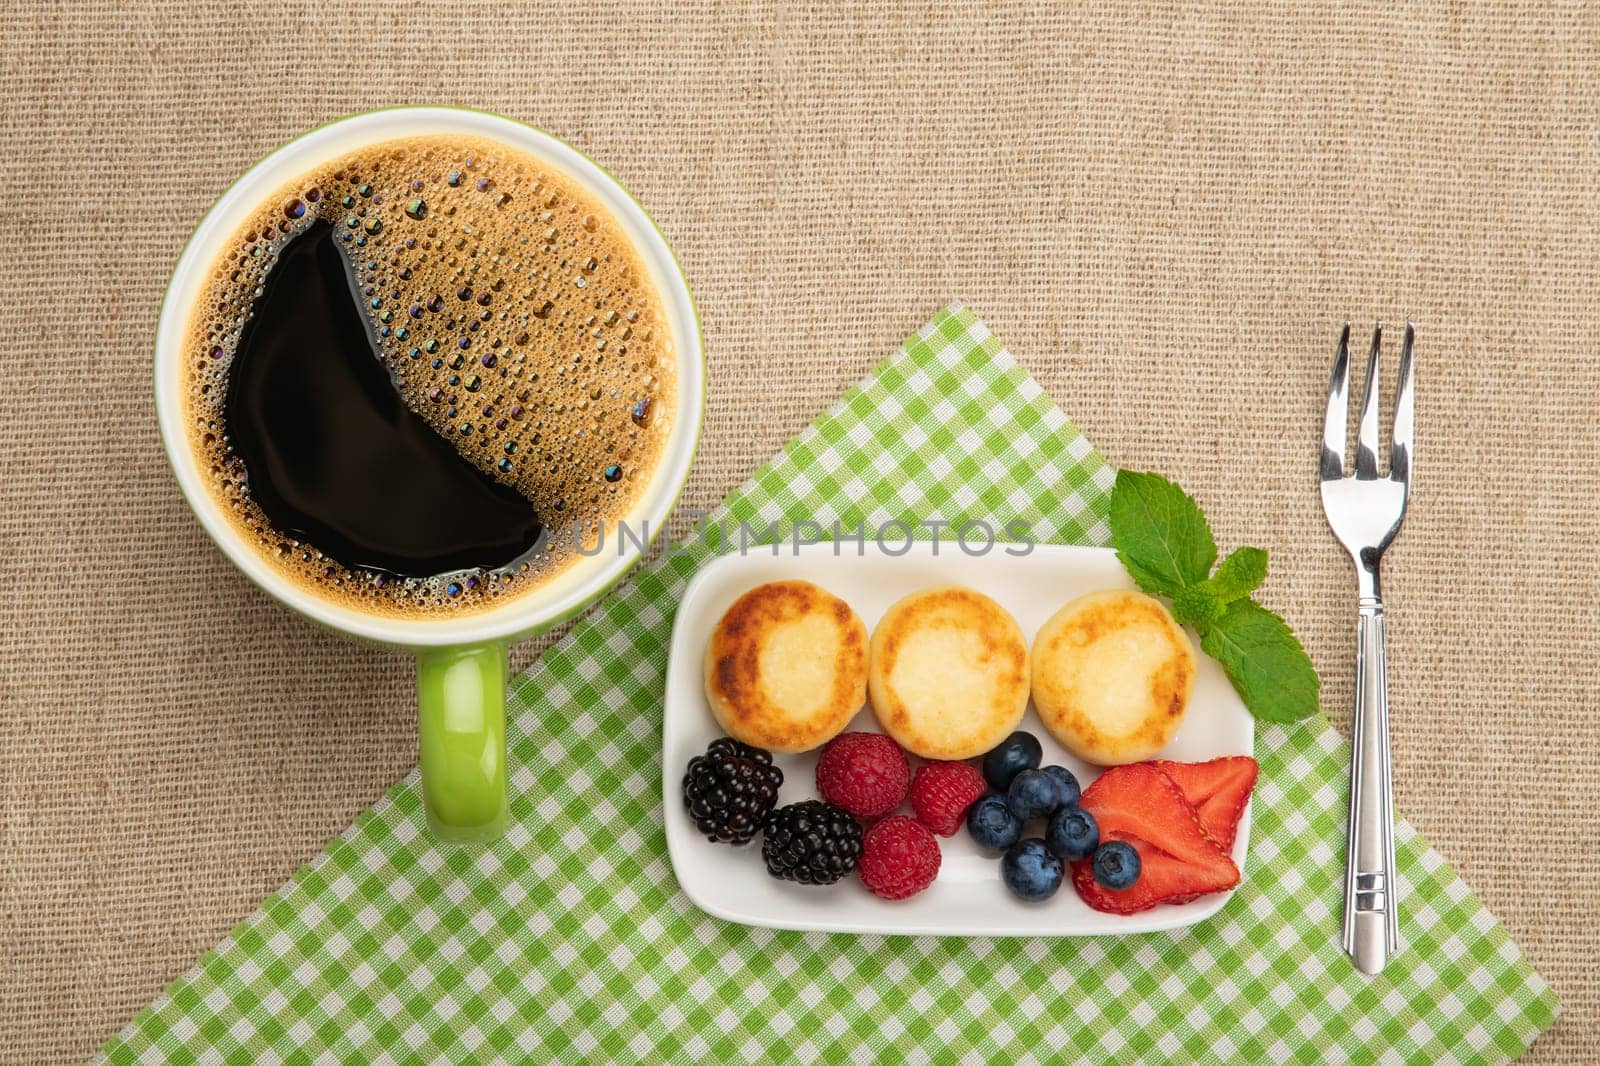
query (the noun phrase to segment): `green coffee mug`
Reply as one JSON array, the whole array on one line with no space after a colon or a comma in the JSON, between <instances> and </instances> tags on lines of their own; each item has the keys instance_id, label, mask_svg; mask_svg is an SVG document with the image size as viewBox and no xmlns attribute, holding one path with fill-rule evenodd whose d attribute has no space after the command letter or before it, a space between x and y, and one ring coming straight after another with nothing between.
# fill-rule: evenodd
<instances>
[{"instance_id":1,"label":"green coffee mug","mask_svg":"<svg viewBox=\"0 0 1600 1066\"><path fill-rule=\"evenodd\" d=\"M169 283L158 324L155 351L155 406L165 449L184 495L210 537L244 574L278 600L315 622L361 640L409 651L417 655L421 779L428 824L438 839L459 842L488 842L504 831L508 808L504 705L507 679L507 646L575 615L622 578L660 532L687 477L697 443L704 406L704 361L697 315L680 265L647 214L612 177L576 149L533 127L493 114L457 108L406 107L352 115L316 129L283 146L248 171L212 207L188 241ZM210 491L185 429L183 347L191 314L209 269L244 218L285 183L333 157L380 141L439 133L463 133L489 138L538 157L578 181L611 211L651 274L667 317L678 370L678 390L666 446L653 477L624 521L641 537L612 537L598 554L580 558L541 587L487 610L455 619L378 616L326 599L286 579L235 529Z\"/></svg>"}]
</instances>

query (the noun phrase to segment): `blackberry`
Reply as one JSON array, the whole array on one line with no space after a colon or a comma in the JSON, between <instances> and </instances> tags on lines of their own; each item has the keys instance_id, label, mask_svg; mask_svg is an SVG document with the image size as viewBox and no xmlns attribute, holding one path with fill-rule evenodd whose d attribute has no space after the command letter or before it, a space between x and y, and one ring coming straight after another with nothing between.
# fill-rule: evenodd
<instances>
[{"instance_id":1,"label":"blackberry","mask_svg":"<svg viewBox=\"0 0 1600 1066\"><path fill-rule=\"evenodd\" d=\"M770 753L727 738L719 738L709 745L705 754L694 757L688 763L682 786L685 807L699 830L712 841L743 844L751 840L775 805L783 777L781 769L772 765Z\"/></svg>"},{"instance_id":2,"label":"blackberry","mask_svg":"<svg viewBox=\"0 0 1600 1066\"><path fill-rule=\"evenodd\" d=\"M803 884L831 884L856 869L862 850L862 831L853 817L843 808L818 800L808 800L777 809L767 816L761 853L770 875Z\"/></svg>"}]
</instances>

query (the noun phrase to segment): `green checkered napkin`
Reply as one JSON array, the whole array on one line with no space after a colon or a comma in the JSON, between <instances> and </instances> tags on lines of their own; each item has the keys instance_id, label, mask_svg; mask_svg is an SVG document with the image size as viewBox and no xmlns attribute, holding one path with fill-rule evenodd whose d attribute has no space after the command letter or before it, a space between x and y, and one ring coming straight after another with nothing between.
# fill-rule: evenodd
<instances>
[{"instance_id":1,"label":"green checkered napkin","mask_svg":"<svg viewBox=\"0 0 1600 1066\"><path fill-rule=\"evenodd\" d=\"M676 886L665 845L660 786L661 701L673 612L685 583L710 554L699 542L669 552L615 592L512 685L512 824L505 839L486 852L435 847L426 834L416 773L403 780L104 1048L112 1062L205 1061L818 1061L1266 1061L1500 1062L1520 1054L1553 1019L1558 1003L1478 899L1408 825L1398 832L1404 950L1376 980L1357 975L1338 947L1348 748L1326 722L1257 729L1261 773L1245 882L1218 916L1179 933L1073 940L852 936L778 932L728 924L699 913ZM1028 520L1041 539L1102 545L1111 469L969 311L944 312L727 500L727 514L754 522L961 519Z\"/></svg>"}]
</instances>

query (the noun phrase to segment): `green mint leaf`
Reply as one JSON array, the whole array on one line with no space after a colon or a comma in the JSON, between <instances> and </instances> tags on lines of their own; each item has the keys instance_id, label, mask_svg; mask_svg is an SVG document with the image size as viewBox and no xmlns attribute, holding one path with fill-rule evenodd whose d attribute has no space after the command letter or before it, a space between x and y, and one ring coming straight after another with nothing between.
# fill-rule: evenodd
<instances>
[{"instance_id":1,"label":"green mint leaf","mask_svg":"<svg viewBox=\"0 0 1600 1066\"><path fill-rule=\"evenodd\" d=\"M1117 473L1110 503L1110 529L1118 557L1138 586L1148 592L1171 596L1185 588L1202 583L1209 576L1217 551L1209 526L1197 505L1179 486L1157 474L1121 470Z\"/></svg>"},{"instance_id":2,"label":"green mint leaf","mask_svg":"<svg viewBox=\"0 0 1600 1066\"><path fill-rule=\"evenodd\" d=\"M1193 626L1202 633L1223 616L1226 605L1211 588L1209 581L1179 591L1172 598L1172 614L1179 623Z\"/></svg>"},{"instance_id":3,"label":"green mint leaf","mask_svg":"<svg viewBox=\"0 0 1600 1066\"><path fill-rule=\"evenodd\" d=\"M1239 695L1254 716L1265 721L1287 722L1309 717L1319 710L1319 679L1307 654L1283 619L1246 598L1230 603L1219 620L1201 638L1204 652L1221 663Z\"/></svg>"},{"instance_id":4,"label":"green mint leaf","mask_svg":"<svg viewBox=\"0 0 1600 1066\"><path fill-rule=\"evenodd\" d=\"M1268 553L1262 549L1251 547L1240 547L1224 559L1209 582L1215 595L1226 604L1247 596L1260 586L1266 576Z\"/></svg>"}]
</instances>

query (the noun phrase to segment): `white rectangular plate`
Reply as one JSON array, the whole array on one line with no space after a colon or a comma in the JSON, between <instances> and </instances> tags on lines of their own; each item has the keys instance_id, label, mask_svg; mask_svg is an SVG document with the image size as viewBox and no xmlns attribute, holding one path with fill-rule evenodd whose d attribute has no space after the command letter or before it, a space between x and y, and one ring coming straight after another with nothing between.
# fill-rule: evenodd
<instances>
[{"instance_id":1,"label":"white rectangular plate","mask_svg":"<svg viewBox=\"0 0 1600 1066\"><path fill-rule=\"evenodd\" d=\"M710 842L696 831L683 806L681 786L685 764L721 733L703 694L703 656L712 628L735 599L759 583L788 579L810 580L849 602L871 631L887 607L908 593L937 584L967 585L995 599L1014 615L1030 643L1042 623L1069 600L1097 589L1134 587L1112 550L1036 544L1026 555L1010 555L1001 544L983 556L968 556L954 543L915 542L902 556L889 555L869 540L862 555L853 541L802 546L725 556L709 564L690 582L677 612L668 667L664 714L664 817L670 855L678 881L692 901L710 915L744 924L796 930L892 934L997 936L1079 936L1151 932L1188 926L1217 913L1232 893L1213 894L1181 906L1163 905L1129 917L1105 914L1087 908L1067 881L1052 899L1031 905L1014 898L1001 883L998 859L979 851L963 830L941 841L942 865L935 884L909 900L890 902L871 895L854 876L830 887L803 886L773 879L766 872L757 841L741 848ZM1157 756L1186 762L1253 753L1253 721L1219 666L1194 648L1199 668L1189 709L1176 738ZM780 805L816 797L814 771L817 752L775 757L784 772ZM1043 728L1031 704L1021 726L1044 744L1044 763L1066 765L1086 787L1100 772L1068 755ZM1236 863L1244 870L1250 825L1247 806L1232 850ZM848 729L881 732L870 708L863 708Z\"/></svg>"}]
</instances>

